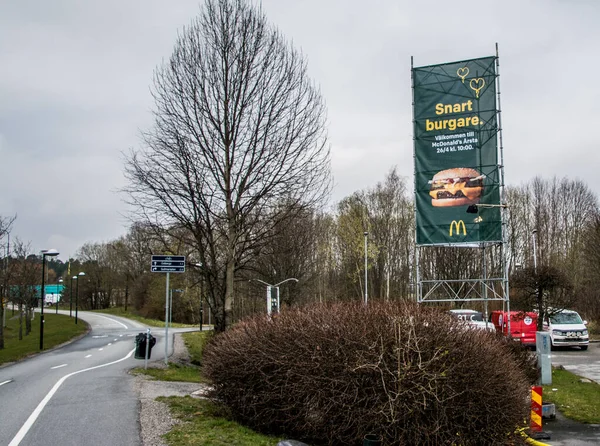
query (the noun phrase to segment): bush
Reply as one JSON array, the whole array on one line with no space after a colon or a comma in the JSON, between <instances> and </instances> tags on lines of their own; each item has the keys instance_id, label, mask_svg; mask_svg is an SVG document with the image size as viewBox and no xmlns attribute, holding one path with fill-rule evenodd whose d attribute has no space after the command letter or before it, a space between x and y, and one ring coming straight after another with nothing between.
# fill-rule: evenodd
<instances>
[{"instance_id":1,"label":"bush","mask_svg":"<svg viewBox=\"0 0 600 446\"><path fill-rule=\"evenodd\" d=\"M375 433L384 437L384 444L402 445L481 444L513 444L520 440L512 434L528 415L529 382L523 367L527 360L515 360L521 355L491 333L469 328L447 314L409 302L384 303L372 302L366 308L360 304L319 305L286 311L269 321L265 316L256 316L213 338L204 351L204 373L214 384L213 396L227 405L235 419L259 431L287 435L316 444L359 444L366 433Z\"/></svg>"}]
</instances>

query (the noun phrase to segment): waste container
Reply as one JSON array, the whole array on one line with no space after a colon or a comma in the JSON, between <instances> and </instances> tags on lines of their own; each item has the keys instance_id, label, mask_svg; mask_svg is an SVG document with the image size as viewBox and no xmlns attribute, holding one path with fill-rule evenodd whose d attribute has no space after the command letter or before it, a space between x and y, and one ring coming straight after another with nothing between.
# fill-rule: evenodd
<instances>
[{"instance_id":1,"label":"waste container","mask_svg":"<svg viewBox=\"0 0 600 446\"><path fill-rule=\"evenodd\" d=\"M151 356L152 347L156 344L156 339L150 334L143 333L139 333L135 339L135 348L134 359L145 359L146 351L147 335L149 340L148 351L148 360Z\"/></svg>"},{"instance_id":2,"label":"waste container","mask_svg":"<svg viewBox=\"0 0 600 446\"><path fill-rule=\"evenodd\" d=\"M382 439L379 435L373 434L368 434L364 436L363 442L363 446L381 446L382 444Z\"/></svg>"}]
</instances>

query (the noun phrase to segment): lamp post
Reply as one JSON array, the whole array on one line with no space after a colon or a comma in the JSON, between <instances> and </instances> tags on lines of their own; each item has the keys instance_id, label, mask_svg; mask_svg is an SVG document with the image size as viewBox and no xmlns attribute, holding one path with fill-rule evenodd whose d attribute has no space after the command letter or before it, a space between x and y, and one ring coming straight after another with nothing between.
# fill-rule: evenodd
<instances>
[{"instance_id":1,"label":"lamp post","mask_svg":"<svg viewBox=\"0 0 600 446\"><path fill-rule=\"evenodd\" d=\"M75 324L78 324L78 303L79 287L79 283L80 281L78 277L73 277L77 279L78 279L77 282L76 299L75 314ZM79 272L78 276L81 277L85 276L85 273L83 272Z\"/></svg>"},{"instance_id":2,"label":"lamp post","mask_svg":"<svg viewBox=\"0 0 600 446\"><path fill-rule=\"evenodd\" d=\"M294 281L297 283L299 280L295 278L288 278L274 285L268 283L259 279L250 279L250 281L256 281L261 283L267 286L267 313L270 317L272 310L271 293L271 289L274 288L277 290L277 311L279 311L279 285L289 281Z\"/></svg>"},{"instance_id":3,"label":"lamp post","mask_svg":"<svg viewBox=\"0 0 600 446\"><path fill-rule=\"evenodd\" d=\"M60 254L56 249L49 249L47 250L42 250L42 271L41 294L41 304L40 327L40 350L43 350L43 343L44 321L44 311L43 313L45 302L45 270L46 256L54 257Z\"/></svg>"},{"instance_id":4,"label":"lamp post","mask_svg":"<svg viewBox=\"0 0 600 446\"><path fill-rule=\"evenodd\" d=\"M76 281L77 277L78 276L73 276L71 277L70 286L70 290L69 309L69 316L72 317L72 302L73 286L73 282L74 278Z\"/></svg>"},{"instance_id":5,"label":"lamp post","mask_svg":"<svg viewBox=\"0 0 600 446\"><path fill-rule=\"evenodd\" d=\"M61 278L59 278L58 281L57 297L56 304L56 314L58 314L59 297L58 297L60 294L60 286L63 282L63 279Z\"/></svg>"},{"instance_id":6,"label":"lamp post","mask_svg":"<svg viewBox=\"0 0 600 446\"><path fill-rule=\"evenodd\" d=\"M364 300L364 304L367 305L368 301L368 248L367 243L368 233L366 230L364 233L364 257L365 279L365 287Z\"/></svg>"}]
</instances>

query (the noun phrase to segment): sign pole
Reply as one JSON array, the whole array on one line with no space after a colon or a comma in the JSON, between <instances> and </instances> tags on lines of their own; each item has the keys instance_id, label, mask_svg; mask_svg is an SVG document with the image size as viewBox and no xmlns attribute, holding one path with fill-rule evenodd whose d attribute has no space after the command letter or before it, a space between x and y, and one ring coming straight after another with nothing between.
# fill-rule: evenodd
<instances>
[{"instance_id":1,"label":"sign pole","mask_svg":"<svg viewBox=\"0 0 600 446\"><path fill-rule=\"evenodd\" d=\"M169 311L169 284L170 274L168 271L166 274L166 294L165 317L165 364L168 365L168 327L169 321L168 323Z\"/></svg>"},{"instance_id":2,"label":"sign pole","mask_svg":"<svg viewBox=\"0 0 600 446\"><path fill-rule=\"evenodd\" d=\"M150 330L151 329L147 328L146 335L146 340L145 359L145 364L144 368L147 369L148 360L149 354L150 334Z\"/></svg>"}]
</instances>

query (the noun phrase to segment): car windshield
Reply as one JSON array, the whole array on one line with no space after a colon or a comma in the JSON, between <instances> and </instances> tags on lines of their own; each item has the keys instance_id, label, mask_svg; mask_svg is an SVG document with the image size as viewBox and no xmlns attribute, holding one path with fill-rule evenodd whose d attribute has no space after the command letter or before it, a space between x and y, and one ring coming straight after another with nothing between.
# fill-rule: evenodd
<instances>
[{"instance_id":1,"label":"car windshield","mask_svg":"<svg viewBox=\"0 0 600 446\"><path fill-rule=\"evenodd\" d=\"M583 324L582 320L578 313L570 313L562 312L551 316L550 319L553 324Z\"/></svg>"}]
</instances>

